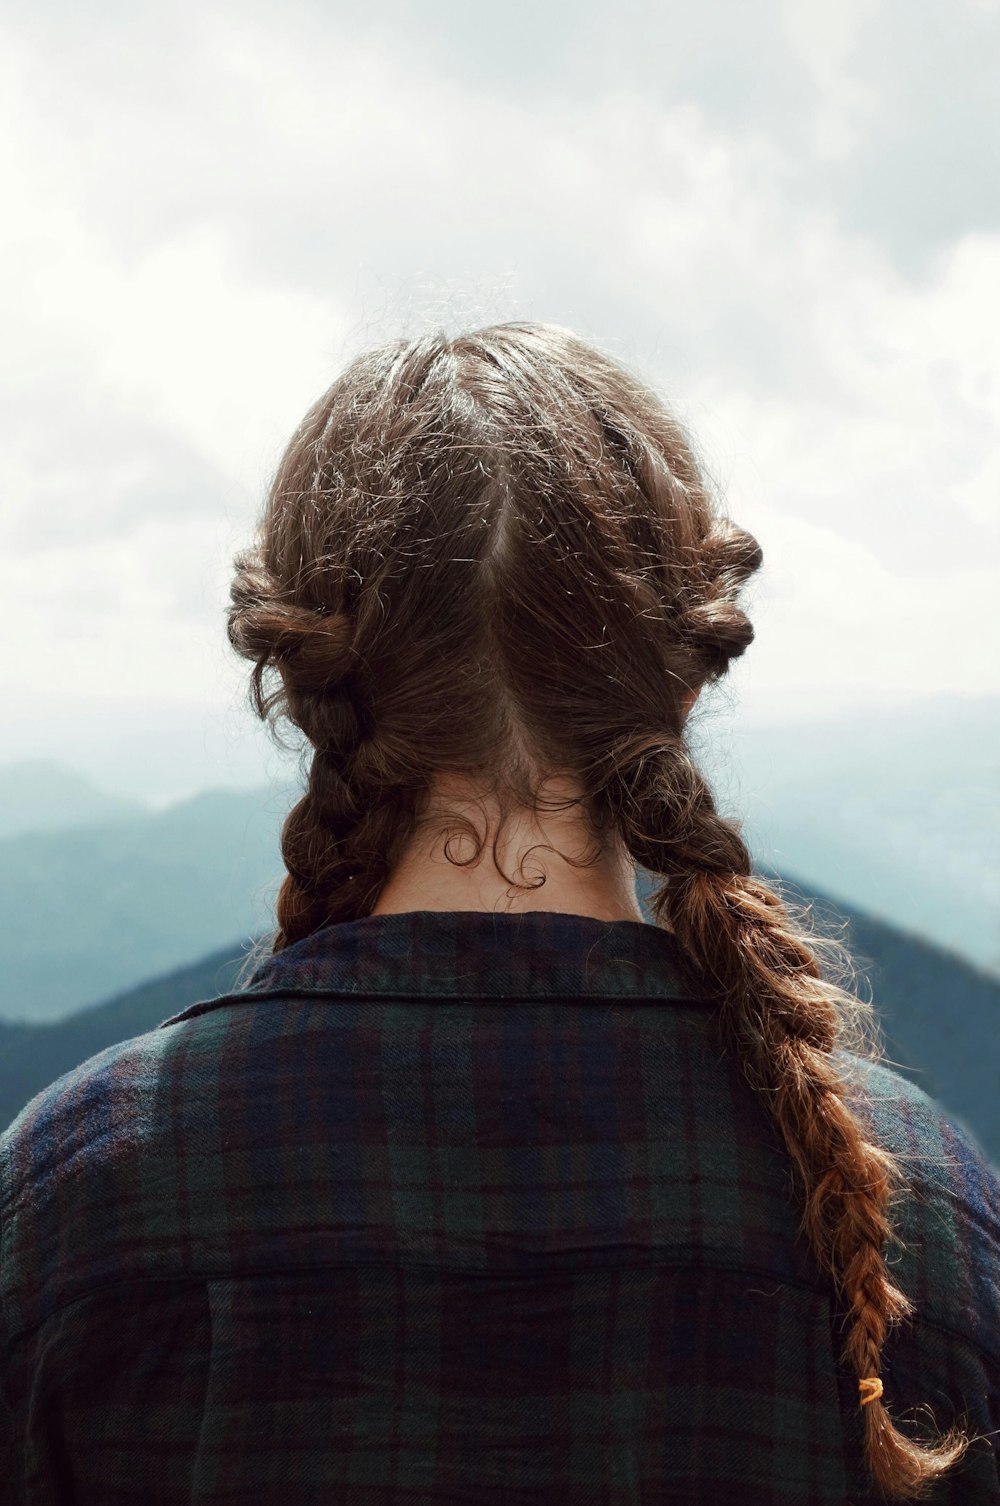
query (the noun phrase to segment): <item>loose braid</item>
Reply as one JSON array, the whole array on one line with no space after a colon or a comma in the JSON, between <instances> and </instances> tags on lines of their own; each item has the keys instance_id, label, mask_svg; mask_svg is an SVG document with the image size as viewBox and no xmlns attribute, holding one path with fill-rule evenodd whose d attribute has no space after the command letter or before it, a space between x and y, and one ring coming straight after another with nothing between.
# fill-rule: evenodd
<instances>
[{"instance_id":1,"label":"loose braid","mask_svg":"<svg viewBox=\"0 0 1000 1506\"><path fill-rule=\"evenodd\" d=\"M885 1340L914 1310L886 1268L891 1202L906 1189L896 1158L875 1142L834 1062L844 1042L859 1048L871 1007L821 976L822 942L797 922L777 888L757 876L737 827L722 818L685 742L683 699L719 677L753 640L753 629L736 598L763 558L757 540L721 515L686 432L648 388L566 330L514 323L450 340L441 335L389 345L360 357L306 415L278 470L255 547L237 557L228 627L232 644L254 664L251 695L261 718L292 720L313 747L306 792L287 818L281 839L287 874L278 901L275 952L328 924L367 915L426 814L426 795L440 773L465 774L500 796L502 807L538 805L539 775L559 769L576 777L596 836L620 841L637 865L660 878L651 909L718 993L717 1028L779 1131L791 1161L803 1232L846 1311L842 1360L858 1376L866 1455L875 1485L891 1500L918 1500L964 1454L970 1440L956 1428L926 1444L900 1433L875 1389Z\"/></svg>"},{"instance_id":2,"label":"loose braid","mask_svg":"<svg viewBox=\"0 0 1000 1506\"><path fill-rule=\"evenodd\" d=\"M889 1204L902 1185L894 1159L869 1139L847 1103L847 1087L830 1057L840 1038L841 1018L815 953L792 923L776 890L752 873L749 852L733 825L719 816L704 779L672 736L664 735L659 753L647 757L647 793L624 820L627 846L666 880L649 898L657 922L666 922L696 964L719 988L717 1021L722 1042L734 1048L747 1081L764 1099L791 1158L802 1208L800 1227L848 1311L848 1331L841 1357L860 1379L879 1376L882 1349L890 1329L912 1314L912 1304L891 1280L883 1251L890 1234ZM899 1432L879 1397L863 1405L865 1447L875 1483L888 1498L921 1499L933 1482L963 1456L969 1441L955 1428L935 1444L921 1444ZM668 809L671 829L683 839L659 844L649 834L661 828Z\"/></svg>"},{"instance_id":3,"label":"loose braid","mask_svg":"<svg viewBox=\"0 0 1000 1506\"><path fill-rule=\"evenodd\" d=\"M240 653L256 662L251 681L252 702L262 719L288 718L304 732L313 748L305 794L292 808L282 827L281 850L287 871L276 902L278 929L271 948L274 953L322 927L369 911L389 872L391 856L409 831L396 799L385 798L378 758L368 741L358 701L351 625L345 614L331 615L319 609L269 599L269 584L253 551L239 554L228 625L229 640ZM280 670L279 687L266 693L263 680L268 667Z\"/></svg>"},{"instance_id":4,"label":"loose braid","mask_svg":"<svg viewBox=\"0 0 1000 1506\"><path fill-rule=\"evenodd\" d=\"M890 1204L906 1187L895 1157L873 1142L848 1102L849 1090L831 1056L854 1026L860 1044L865 1017L862 1004L824 979L818 953L774 887L752 872L752 857L736 826L719 815L711 790L689 753L675 720L673 725L623 738L609 757L613 772L604 796L634 861L664 880L648 898L656 922L668 926L697 967L718 989L717 1029L723 1049L733 1048L747 1083L760 1094L790 1156L801 1213L799 1226L847 1312L847 1334L841 1356L859 1378L866 1454L876 1487L889 1499L918 1500L965 1454L971 1440L956 1427L933 1443L921 1443L898 1431L880 1394L865 1396L868 1380L879 1376L882 1350L890 1330L913 1314L913 1305L891 1280L884 1252L891 1231ZM701 681L716 679L752 642L753 627L734 599L763 556L754 538L725 519L716 519L706 535L700 583L704 595L674 622L674 648L701 665Z\"/></svg>"}]
</instances>

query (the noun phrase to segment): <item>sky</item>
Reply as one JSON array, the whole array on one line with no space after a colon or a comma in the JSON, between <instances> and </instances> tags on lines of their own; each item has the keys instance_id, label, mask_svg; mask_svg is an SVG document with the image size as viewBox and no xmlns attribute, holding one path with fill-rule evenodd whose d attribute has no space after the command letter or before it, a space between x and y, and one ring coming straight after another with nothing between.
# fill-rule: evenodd
<instances>
[{"instance_id":1,"label":"sky","mask_svg":"<svg viewBox=\"0 0 1000 1506\"><path fill-rule=\"evenodd\" d=\"M568 325L641 372L687 424L732 516L761 540L766 564L747 597L758 638L731 676L740 714L759 721L840 716L947 694L971 699L1000 695L1000 159L995 92L1000 69L1000 0L739 0L543 3L271 3L71 6L43 0L0 7L0 321L0 576L8 641L0 658L0 758L57 757L125 793L161 802L212 784L250 784L279 767L243 703L247 668L226 646L223 621L233 553L249 539L270 475L299 417L357 350L392 335L526 317Z\"/></svg>"}]
</instances>

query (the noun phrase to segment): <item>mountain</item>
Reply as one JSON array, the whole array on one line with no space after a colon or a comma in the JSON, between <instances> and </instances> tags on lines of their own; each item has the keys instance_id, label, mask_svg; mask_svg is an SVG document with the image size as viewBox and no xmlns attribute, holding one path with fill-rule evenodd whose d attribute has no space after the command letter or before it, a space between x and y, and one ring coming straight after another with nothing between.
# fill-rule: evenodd
<instances>
[{"instance_id":1,"label":"mountain","mask_svg":"<svg viewBox=\"0 0 1000 1506\"><path fill-rule=\"evenodd\" d=\"M37 1092L76 1066L109 1046L149 1031L193 1001L218 997L233 988L245 957L242 945L235 942L231 947L133 989L103 1004L82 1010L65 1020L46 1024L0 1023L0 1123L5 1127Z\"/></svg>"},{"instance_id":2,"label":"mountain","mask_svg":"<svg viewBox=\"0 0 1000 1506\"><path fill-rule=\"evenodd\" d=\"M1000 977L1000 699L956 697L929 698L902 708L832 717L825 721L730 725L718 707L693 720L692 739L725 813L736 815L758 866L789 873L843 902L957 952Z\"/></svg>"},{"instance_id":3,"label":"mountain","mask_svg":"<svg viewBox=\"0 0 1000 1506\"><path fill-rule=\"evenodd\" d=\"M207 954L221 936L253 935L269 927L273 896L283 872L278 831L292 800L291 790L211 791L159 812L146 811L127 819L55 831L24 831L0 841L0 913L3 917L0 969L4 982L0 1019L36 1023L55 1020Z\"/></svg>"},{"instance_id":4,"label":"mountain","mask_svg":"<svg viewBox=\"0 0 1000 1506\"><path fill-rule=\"evenodd\" d=\"M0 839L27 831L63 830L98 823L116 822L142 816L147 808L139 803L108 793L71 768L51 760L27 760L0 767Z\"/></svg>"},{"instance_id":5,"label":"mountain","mask_svg":"<svg viewBox=\"0 0 1000 1506\"><path fill-rule=\"evenodd\" d=\"M885 1041L887 1062L918 1083L975 1137L993 1163L1000 1166L1000 1061L996 1048L1000 1023L1000 982L946 951L790 882L791 897L814 903L829 935L833 924L848 923L847 939L863 976L861 996L872 994ZM238 943L59 1023L0 1025L0 1126L9 1123L32 1096L67 1071L108 1046L154 1028L195 1001L217 997L233 989L244 960L244 947ZM640 886L644 896L650 884Z\"/></svg>"},{"instance_id":6,"label":"mountain","mask_svg":"<svg viewBox=\"0 0 1000 1506\"><path fill-rule=\"evenodd\" d=\"M794 873L812 889L955 953L1000 976L1000 699L935 698L902 709L847 713L812 723L731 721L721 692L707 695L692 721L692 744L718 795L719 809L738 818L758 868ZM291 784L252 791L212 791L157 812L106 796L64 769L37 765L0 769L0 813L13 811L23 828L0 838L0 1020L40 1023L59 1019L207 954L220 936L249 937L271 927L271 902L283 873L279 849L280 825L295 796ZM66 813L69 829L46 827L60 809ZM21 794L3 806L4 789Z\"/></svg>"}]
</instances>

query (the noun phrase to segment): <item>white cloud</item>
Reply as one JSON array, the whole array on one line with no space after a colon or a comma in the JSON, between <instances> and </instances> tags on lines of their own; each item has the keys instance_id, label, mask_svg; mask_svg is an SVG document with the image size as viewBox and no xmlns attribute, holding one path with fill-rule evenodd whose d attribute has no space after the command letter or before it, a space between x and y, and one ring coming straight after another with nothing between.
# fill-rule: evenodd
<instances>
[{"instance_id":1,"label":"white cloud","mask_svg":"<svg viewBox=\"0 0 1000 1506\"><path fill-rule=\"evenodd\" d=\"M917 604L925 578L943 583L974 563L992 572L993 592L1000 598L1000 570L991 562L1000 526L1000 349L990 335L1000 313L1000 237L968 236L940 261L935 277L917 289L900 278L884 260L826 233L824 253L804 247L798 267L788 266L788 293L804 311L803 345L824 362L811 384L803 378L798 391L728 384L713 372L692 390L693 419L727 458L735 511L762 496L793 520L808 521L862 543ZM979 658L984 690L997 688L997 676L988 659Z\"/></svg>"},{"instance_id":2,"label":"white cloud","mask_svg":"<svg viewBox=\"0 0 1000 1506\"><path fill-rule=\"evenodd\" d=\"M725 39L701 37L689 88L675 66L669 96L653 88L647 68L625 87L620 72L585 97L564 86L505 89L501 80L435 67L434 54L315 10L184 10L153 16L132 12L104 25L40 9L1 54L0 186L13 226L0 285L0 315L8 332L0 392L9 430L0 472L10 545L2 567L8 612L31 629L3 671L9 691L45 683L55 695L91 685L126 702L151 686L204 703L233 683L220 635L229 563L284 441L349 351L401 326L519 316L554 318L595 337L660 381L725 483L734 516L759 532L768 561L759 590L759 637L738 677L749 699L805 683L818 699L963 688L970 693L1000 690L987 603L1000 597L1000 573L989 563L1000 520L1000 358L994 332L1000 307L1000 235L958 233L921 275L838 216L830 173L849 181L867 128L886 104L862 66L876 0L830 7L789 1L766 9L797 62L792 93L748 122L726 114L705 78ZM731 71L750 67L737 49L723 58ZM598 5L579 34L594 37ZM787 111L804 99L794 131Z\"/></svg>"},{"instance_id":3,"label":"white cloud","mask_svg":"<svg viewBox=\"0 0 1000 1506\"><path fill-rule=\"evenodd\" d=\"M801 0L781 0L781 15L789 42L810 73L814 89L814 113L811 125L811 144L817 161L841 161L860 146L865 126L877 106L877 90L855 77L849 69L866 21L878 10L878 0L842 0L836 5L803 4Z\"/></svg>"},{"instance_id":4,"label":"white cloud","mask_svg":"<svg viewBox=\"0 0 1000 1506\"><path fill-rule=\"evenodd\" d=\"M227 530L213 517L177 521L147 520L128 536L38 549L27 559L7 555L0 559L0 593L17 628L18 652L6 655L0 665L0 693L24 686L42 687L54 698L77 694L88 687L117 695L124 701L153 692L166 699L210 699L219 690L219 665L223 658L221 608L216 565Z\"/></svg>"},{"instance_id":5,"label":"white cloud","mask_svg":"<svg viewBox=\"0 0 1000 1506\"><path fill-rule=\"evenodd\" d=\"M890 570L859 540L761 505L749 511L748 521L765 548L766 568L750 610L758 636L748 655L748 692L754 700L776 704L787 688L806 689L813 710L829 701L847 706L853 699L899 703L918 691L975 695L995 680L997 573L991 565L974 565L942 575L932 570L902 577Z\"/></svg>"}]
</instances>

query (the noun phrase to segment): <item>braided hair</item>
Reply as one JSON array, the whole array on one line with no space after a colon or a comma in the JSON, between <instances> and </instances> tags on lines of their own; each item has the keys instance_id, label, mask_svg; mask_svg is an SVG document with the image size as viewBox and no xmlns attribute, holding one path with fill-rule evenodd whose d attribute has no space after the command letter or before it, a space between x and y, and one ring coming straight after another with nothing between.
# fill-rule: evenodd
<instances>
[{"instance_id":1,"label":"braided hair","mask_svg":"<svg viewBox=\"0 0 1000 1506\"><path fill-rule=\"evenodd\" d=\"M899 1431L873 1385L887 1333L913 1311L886 1266L890 1203L904 1186L899 1167L851 1106L834 1048L861 1041L867 1005L822 975L822 945L775 886L755 874L737 825L722 817L685 741L683 701L694 689L719 679L754 636L737 596L763 558L756 540L724 516L681 423L643 383L577 337L554 326L512 322L450 339L440 335L387 344L358 358L306 414L279 464L255 545L237 556L228 623L231 644L254 665L251 694L261 718L291 720L312 749L307 788L283 827L284 881L278 898L275 952L327 925L370 914L390 873L427 816L426 795L439 775L469 775L508 808L538 809L540 784L555 771L576 777L594 834L621 841L634 863L655 877L651 911L718 991L717 1028L771 1115L791 1158L803 1232L847 1311L843 1359L859 1376L866 1456L875 1484L892 1500L917 1500L962 1456L970 1440L958 1430L924 1443Z\"/></svg>"}]
</instances>

